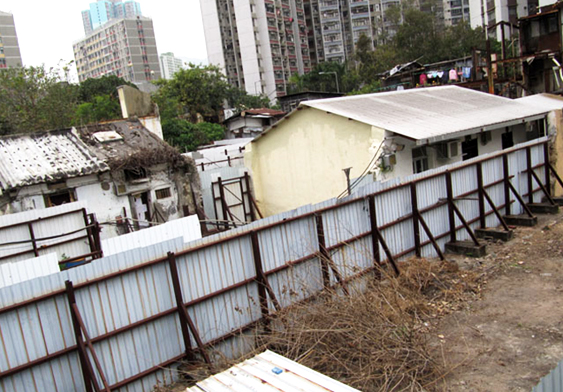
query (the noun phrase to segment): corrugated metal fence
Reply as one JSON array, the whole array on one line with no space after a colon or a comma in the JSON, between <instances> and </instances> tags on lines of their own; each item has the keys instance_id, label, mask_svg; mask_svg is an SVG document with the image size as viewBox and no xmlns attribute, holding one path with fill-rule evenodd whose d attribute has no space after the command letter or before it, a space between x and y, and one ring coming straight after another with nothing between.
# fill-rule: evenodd
<instances>
[{"instance_id":1,"label":"corrugated metal fence","mask_svg":"<svg viewBox=\"0 0 563 392\"><path fill-rule=\"evenodd\" d=\"M345 290L349 280L375 269L377 264L417 255L432 257L451 239L464 240L471 238L469 227L497 226L499 222L492 207L483 201L485 193L499 210L520 215L523 211L518 196L538 203L542 196L534 175L546 183L549 165L545 165L548 150L545 138L495 154L417 175L407 180L367 185L348 198L328 201L257 221L246 226L190 243L186 249L179 249L181 242L163 243L97 260L92 264L6 288L0 290L0 391L64 391L87 390L83 380L93 374L93 383L103 390L149 391L158 380L171 380L177 377L171 366L180 360L214 360L214 354L236 357L246 352L254 344L252 331L263 319L277 310L314 295L325 287L339 285Z\"/></svg>"},{"instance_id":2,"label":"corrugated metal fence","mask_svg":"<svg viewBox=\"0 0 563 392\"><path fill-rule=\"evenodd\" d=\"M532 390L532 392L563 392L563 361L560 361L556 368L551 371L548 375L542 378L538 384Z\"/></svg>"}]
</instances>

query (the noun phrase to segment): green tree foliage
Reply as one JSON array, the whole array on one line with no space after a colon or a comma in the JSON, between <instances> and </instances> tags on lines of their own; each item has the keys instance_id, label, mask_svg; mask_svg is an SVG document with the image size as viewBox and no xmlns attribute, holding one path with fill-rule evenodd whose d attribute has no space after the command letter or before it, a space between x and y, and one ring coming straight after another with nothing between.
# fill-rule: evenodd
<instances>
[{"instance_id":1,"label":"green tree foliage","mask_svg":"<svg viewBox=\"0 0 563 392\"><path fill-rule=\"evenodd\" d=\"M122 115L117 90L118 86L126 85L137 88L134 84L114 75L109 75L94 79L91 78L84 81L78 86L78 95L80 103L75 112L75 124L79 125L99 122L99 121L120 119Z\"/></svg>"},{"instance_id":2,"label":"green tree foliage","mask_svg":"<svg viewBox=\"0 0 563 392\"><path fill-rule=\"evenodd\" d=\"M69 83L62 80L60 73L56 68L47 70L42 67L12 68L0 71L0 134L29 133L39 131L65 128L75 125L81 125L106 120L121 119L121 112L116 87L120 85L131 84L120 78L109 76L98 79L89 79L78 85ZM67 67L62 70L68 72Z\"/></svg>"},{"instance_id":3,"label":"green tree foliage","mask_svg":"<svg viewBox=\"0 0 563 392\"><path fill-rule=\"evenodd\" d=\"M84 102L79 104L75 112L75 118L74 123L78 125L94 123L105 120L118 119L121 117L121 108L119 102L119 100L109 94L92 96L89 102Z\"/></svg>"},{"instance_id":4,"label":"green tree foliage","mask_svg":"<svg viewBox=\"0 0 563 392\"><path fill-rule=\"evenodd\" d=\"M183 119L177 118L172 118L162 122L164 138L170 145L178 148L181 152L190 151L194 151L201 145L207 144L215 140L221 140L224 136L224 129L220 124L216 124L204 122L195 124Z\"/></svg>"},{"instance_id":5,"label":"green tree foliage","mask_svg":"<svg viewBox=\"0 0 563 392\"><path fill-rule=\"evenodd\" d=\"M78 101L77 87L61 81L53 70L46 71L43 67L29 67L27 68L13 68L2 70L0 74L0 134L23 133L28 133L42 130L59 128L71 123L74 113L73 109Z\"/></svg>"}]
</instances>

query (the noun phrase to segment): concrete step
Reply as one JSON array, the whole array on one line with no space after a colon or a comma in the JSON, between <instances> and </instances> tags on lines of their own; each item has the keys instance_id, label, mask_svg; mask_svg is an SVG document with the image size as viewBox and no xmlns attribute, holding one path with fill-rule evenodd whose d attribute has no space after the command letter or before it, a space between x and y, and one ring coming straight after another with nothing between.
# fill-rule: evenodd
<instances>
[{"instance_id":1,"label":"concrete step","mask_svg":"<svg viewBox=\"0 0 563 392\"><path fill-rule=\"evenodd\" d=\"M529 203L527 205L531 212L535 214L556 214L559 212L559 208L557 205L553 205L549 203Z\"/></svg>"},{"instance_id":2,"label":"concrete step","mask_svg":"<svg viewBox=\"0 0 563 392\"><path fill-rule=\"evenodd\" d=\"M464 255L472 257L481 257L486 255L486 244L475 245L473 241L457 241L455 242L448 242L445 246L446 252Z\"/></svg>"},{"instance_id":3,"label":"concrete step","mask_svg":"<svg viewBox=\"0 0 563 392\"><path fill-rule=\"evenodd\" d=\"M475 233L477 237L485 239L487 238L499 240L506 242L513 238L513 231L511 230L507 231L502 229L496 228L486 228L482 229L475 229Z\"/></svg>"},{"instance_id":4,"label":"concrete step","mask_svg":"<svg viewBox=\"0 0 563 392\"><path fill-rule=\"evenodd\" d=\"M521 214L523 215L506 215L503 217L507 225L512 226L520 226L531 227L536 225L537 223L537 217L530 217L525 214Z\"/></svg>"}]
</instances>

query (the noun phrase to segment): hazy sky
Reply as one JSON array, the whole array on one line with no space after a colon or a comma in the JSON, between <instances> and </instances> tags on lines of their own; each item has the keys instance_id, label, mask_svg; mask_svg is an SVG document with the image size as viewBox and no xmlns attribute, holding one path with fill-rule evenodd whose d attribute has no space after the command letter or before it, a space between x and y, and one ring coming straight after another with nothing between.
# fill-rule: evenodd
<instances>
[{"instance_id":1,"label":"hazy sky","mask_svg":"<svg viewBox=\"0 0 563 392\"><path fill-rule=\"evenodd\" d=\"M13 13L23 62L27 66L44 64L48 67L57 66L62 59L65 64L74 59L72 48L74 42L84 37L84 31L80 12L89 8L89 4L96 0L0 0L0 11ZM142 14L153 19L158 53L173 52L176 57L201 61L206 61L207 57L199 4L199 0L137 0L141 5Z\"/></svg>"}]
</instances>

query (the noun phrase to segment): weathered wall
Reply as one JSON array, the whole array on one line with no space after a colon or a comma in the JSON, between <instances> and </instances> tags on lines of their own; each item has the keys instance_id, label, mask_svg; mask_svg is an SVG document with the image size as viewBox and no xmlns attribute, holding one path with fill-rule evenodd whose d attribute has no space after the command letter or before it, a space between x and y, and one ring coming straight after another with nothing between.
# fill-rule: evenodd
<instances>
[{"instance_id":1,"label":"weathered wall","mask_svg":"<svg viewBox=\"0 0 563 392\"><path fill-rule=\"evenodd\" d=\"M251 168L259 209L267 216L337 196L347 188L346 177L342 169L351 167L351 178L358 177L364 170L383 139L383 130L375 129L365 124L322 112L316 109L310 108L296 112L258 140L246 146L245 160L246 166Z\"/></svg>"}]
</instances>

